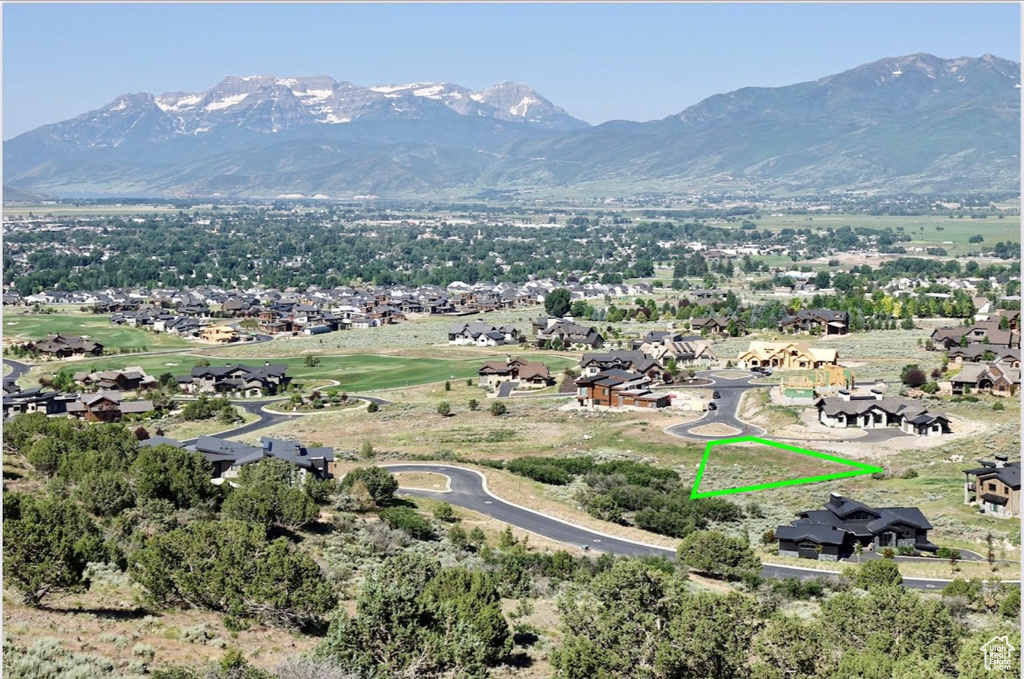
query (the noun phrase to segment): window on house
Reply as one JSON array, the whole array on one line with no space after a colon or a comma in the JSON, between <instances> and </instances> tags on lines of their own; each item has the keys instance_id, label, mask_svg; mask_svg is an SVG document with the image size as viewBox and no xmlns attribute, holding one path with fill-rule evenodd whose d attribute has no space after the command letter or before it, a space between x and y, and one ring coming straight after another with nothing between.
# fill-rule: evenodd
<instances>
[{"instance_id":1,"label":"window on house","mask_svg":"<svg viewBox=\"0 0 1024 679\"><path fill-rule=\"evenodd\" d=\"M990 484L987 484L987 489L990 491L996 491L996 484L992 483L988 483Z\"/></svg>"}]
</instances>

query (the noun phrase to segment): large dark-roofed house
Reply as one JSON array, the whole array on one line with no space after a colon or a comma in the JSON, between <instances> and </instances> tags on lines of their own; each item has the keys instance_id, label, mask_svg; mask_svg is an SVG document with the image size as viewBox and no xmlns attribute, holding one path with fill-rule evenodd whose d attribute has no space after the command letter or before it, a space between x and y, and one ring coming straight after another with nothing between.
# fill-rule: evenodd
<instances>
[{"instance_id":1,"label":"large dark-roofed house","mask_svg":"<svg viewBox=\"0 0 1024 679\"><path fill-rule=\"evenodd\" d=\"M823 335L843 335L848 333L850 317L849 313L845 311L835 311L828 309L801 309L795 315L782 318L779 323L779 328L782 332L799 333L817 332Z\"/></svg>"},{"instance_id":2,"label":"large dark-roofed house","mask_svg":"<svg viewBox=\"0 0 1024 679\"><path fill-rule=\"evenodd\" d=\"M100 356L103 352L103 344L77 336L58 334L49 334L46 338L35 342L30 342L25 345L29 351L36 351L40 354L57 358L64 358L77 355L87 355Z\"/></svg>"},{"instance_id":3,"label":"large dark-roofed house","mask_svg":"<svg viewBox=\"0 0 1024 679\"><path fill-rule=\"evenodd\" d=\"M945 414L929 412L926 407L916 400L899 397L884 397L881 391L872 390L871 396L852 396L848 390L840 390L840 396L820 398L814 403L818 410L819 422L830 427L882 428L892 426L897 426L906 433L922 436L940 435L950 433L949 419Z\"/></svg>"},{"instance_id":4,"label":"large dark-roofed house","mask_svg":"<svg viewBox=\"0 0 1024 679\"><path fill-rule=\"evenodd\" d=\"M652 392L648 387L652 379L645 375L616 369L601 372L594 376L582 377L575 382L577 390L577 400L580 407L651 408L655 409L670 406L671 398L668 394Z\"/></svg>"},{"instance_id":5,"label":"large dark-roofed house","mask_svg":"<svg viewBox=\"0 0 1024 679\"><path fill-rule=\"evenodd\" d=\"M66 412L75 417L92 422L113 422L120 421L125 414L141 415L154 409L154 403L150 400L123 401L120 392L112 391L101 391L95 393L78 395L78 400L67 403Z\"/></svg>"},{"instance_id":6,"label":"large dark-roofed house","mask_svg":"<svg viewBox=\"0 0 1024 679\"><path fill-rule=\"evenodd\" d=\"M1008 462L1006 456L996 456L995 461L978 460L982 467L964 470L966 477L964 487L964 504L979 506L987 515L1008 518L1020 516L1021 511L1020 506L1020 461Z\"/></svg>"},{"instance_id":7,"label":"large dark-roofed house","mask_svg":"<svg viewBox=\"0 0 1024 679\"><path fill-rule=\"evenodd\" d=\"M580 363L582 376L591 377L601 372L612 370L630 371L650 375L655 375L661 372L661 367L656 359L639 350L619 350L601 353L584 353Z\"/></svg>"},{"instance_id":8,"label":"large dark-roofed house","mask_svg":"<svg viewBox=\"0 0 1024 679\"><path fill-rule=\"evenodd\" d=\"M192 448L203 455L214 466L214 478L234 478L242 466L255 463L267 458L274 457L288 462L320 479L330 478L332 473L330 466L334 461L333 449L328 447L308 448L297 442L261 436L259 447L208 436L200 436Z\"/></svg>"},{"instance_id":9,"label":"large dark-roofed house","mask_svg":"<svg viewBox=\"0 0 1024 679\"><path fill-rule=\"evenodd\" d=\"M549 317L539 317L533 324L537 347L543 348L546 342L560 340L564 348L597 348L603 344L603 336L593 327L581 325L569 320Z\"/></svg>"},{"instance_id":10,"label":"large dark-roofed house","mask_svg":"<svg viewBox=\"0 0 1024 679\"><path fill-rule=\"evenodd\" d=\"M262 366L233 365L223 366L207 366L192 368L190 376L180 376L176 378L179 389L187 393L239 393L245 396L259 396L266 392L272 395L282 391L291 379L286 376L287 365L266 363Z\"/></svg>"},{"instance_id":11,"label":"large dark-roofed house","mask_svg":"<svg viewBox=\"0 0 1024 679\"><path fill-rule=\"evenodd\" d=\"M516 381L518 387L533 388L543 388L552 383L548 367L543 362L533 362L507 356L505 361L488 361L478 371L481 386L494 387L504 382Z\"/></svg>"},{"instance_id":12,"label":"large dark-roofed house","mask_svg":"<svg viewBox=\"0 0 1024 679\"><path fill-rule=\"evenodd\" d=\"M834 561L851 556L857 543L879 552L885 549L910 548L916 551L936 551L937 547L927 540L927 532L932 526L917 507L894 507L872 508L859 502L832 493L824 509L798 512L798 518L791 525L778 527L774 534L779 543L780 555Z\"/></svg>"}]
</instances>

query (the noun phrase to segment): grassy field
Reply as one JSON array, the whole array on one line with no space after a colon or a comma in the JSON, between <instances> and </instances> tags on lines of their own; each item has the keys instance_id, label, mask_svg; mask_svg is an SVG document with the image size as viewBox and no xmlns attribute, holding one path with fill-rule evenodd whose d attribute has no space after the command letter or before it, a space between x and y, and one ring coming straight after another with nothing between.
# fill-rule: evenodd
<instances>
[{"instance_id":1,"label":"grassy field","mask_svg":"<svg viewBox=\"0 0 1024 679\"><path fill-rule=\"evenodd\" d=\"M713 446L710 451L699 490L705 492L790 479L796 479L850 471L853 469L843 464L756 443L737 444Z\"/></svg>"},{"instance_id":2,"label":"grassy field","mask_svg":"<svg viewBox=\"0 0 1024 679\"><path fill-rule=\"evenodd\" d=\"M328 379L339 382L338 389L350 391L366 391L440 382L450 379L463 380L469 378L476 379L480 367L486 360L503 360L506 354L482 354L472 351L469 356L461 358L432 358L363 354L318 357L320 364L314 367L306 366L304 358L297 357L268 359L288 366L288 374L296 381L318 381L322 386ZM74 364L78 370L108 370L137 365L154 377L169 372L175 375L187 374L198 361L207 360L213 367L239 363L259 365L261 361L182 354L165 354L154 356L133 356L99 358ZM543 359L554 373L576 362L564 357L546 355ZM36 368L25 378L26 382L56 371L60 365L49 365Z\"/></svg>"},{"instance_id":3,"label":"grassy field","mask_svg":"<svg viewBox=\"0 0 1024 679\"><path fill-rule=\"evenodd\" d=\"M1004 241L1020 242L1020 215L1006 215L1002 220L993 215L985 219L952 218L945 214L919 216L823 215L788 215L777 217L765 216L755 222L760 230L777 231L786 228L814 230L847 226L854 228L862 227L881 230L887 227L894 229L902 228L913 239L908 243L900 243L905 247L943 247L951 256L962 255L977 249L977 245L969 244L968 239L974 235L982 235L988 244ZM782 265L786 262L779 262L771 265Z\"/></svg>"},{"instance_id":4,"label":"grassy field","mask_svg":"<svg viewBox=\"0 0 1024 679\"><path fill-rule=\"evenodd\" d=\"M172 335L154 333L140 329L123 326L112 326L107 315L84 314L80 312L62 311L54 314L37 314L22 312L5 312L3 323L4 342L16 342L43 339L47 334L56 333L88 337L103 344L106 350L123 348L140 349L144 347L150 350L196 347L196 344Z\"/></svg>"}]
</instances>

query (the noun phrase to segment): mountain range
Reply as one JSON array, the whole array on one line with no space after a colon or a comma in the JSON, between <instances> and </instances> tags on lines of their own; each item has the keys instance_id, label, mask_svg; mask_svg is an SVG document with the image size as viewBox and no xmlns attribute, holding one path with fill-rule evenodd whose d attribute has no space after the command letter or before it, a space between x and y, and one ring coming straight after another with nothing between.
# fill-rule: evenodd
<instances>
[{"instance_id":1,"label":"mountain range","mask_svg":"<svg viewBox=\"0 0 1024 679\"><path fill-rule=\"evenodd\" d=\"M203 93L125 94L100 109L22 134L4 143L5 184L18 190L62 196L190 196L265 197L287 195L463 198L500 192L604 196L723 189L795 194L857 189L876 193L1020 190L1020 64L992 56L953 59L917 54L884 59L810 82L774 88L750 87L711 97L662 120L646 122L614 121L591 127L525 85L505 82L480 92L447 82L365 87L327 77L230 76Z\"/></svg>"}]
</instances>

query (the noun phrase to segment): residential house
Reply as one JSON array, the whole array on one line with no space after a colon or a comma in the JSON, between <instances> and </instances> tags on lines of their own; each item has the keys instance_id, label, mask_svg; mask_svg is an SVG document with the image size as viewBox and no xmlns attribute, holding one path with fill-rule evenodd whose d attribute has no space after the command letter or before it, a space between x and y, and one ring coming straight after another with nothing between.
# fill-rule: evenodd
<instances>
[{"instance_id":1,"label":"residential house","mask_svg":"<svg viewBox=\"0 0 1024 679\"><path fill-rule=\"evenodd\" d=\"M995 456L995 461L978 460L982 467L965 470L964 497L964 504L980 507L984 513L1003 518L1019 517L1021 513L1021 461L1008 462L1006 456Z\"/></svg>"},{"instance_id":2,"label":"residential house","mask_svg":"<svg viewBox=\"0 0 1024 679\"><path fill-rule=\"evenodd\" d=\"M88 389L93 388L106 391L134 391L158 387L158 381L145 373L141 367L136 366L116 370L97 372L76 372L73 377L76 384Z\"/></svg>"},{"instance_id":3,"label":"residential house","mask_svg":"<svg viewBox=\"0 0 1024 679\"><path fill-rule=\"evenodd\" d=\"M591 408L600 407L657 409L667 407L672 402L669 394L652 392L649 388L652 379L646 375L620 370L608 370L589 377L582 377L576 381L578 406Z\"/></svg>"},{"instance_id":4,"label":"residential house","mask_svg":"<svg viewBox=\"0 0 1024 679\"><path fill-rule=\"evenodd\" d=\"M946 327L934 329L930 338L936 346L946 350L958 345L962 346L974 343L978 343L1007 348L1020 348L1020 333L1012 330L1000 330L998 321L983 321L970 326Z\"/></svg>"},{"instance_id":5,"label":"residential house","mask_svg":"<svg viewBox=\"0 0 1024 679\"><path fill-rule=\"evenodd\" d=\"M824 426L841 428L854 427L868 429L896 426L903 432L920 436L930 436L950 433L949 418L942 413L929 413L926 407L917 401L900 397L884 397L880 389L872 389L868 396L853 396L847 389L839 389L839 396L818 399L814 404L818 411L818 419Z\"/></svg>"},{"instance_id":6,"label":"residential house","mask_svg":"<svg viewBox=\"0 0 1024 679\"><path fill-rule=\"evenodd\" d=\"M103 354L103 344L77 336L58 334L47 335L44 339L34 342L29 342L24 346L30 351L35 351L42 355L57 358L64 358L74 356L82 356L86 355L99 356Z\"/></svg>"},{"instance_id":7,"label":"residential house","mask_svg":"<svg viewBox=\"0 0 1024 679\"><path fill-rule=\"evenodd\" d=\"M964 365L960 373L951 378L952 391L954 395L962 395L968 387L976 393L986 393L1002 397L1014 396L1019 392L1021 380L1021 367L1009 367L1013 362L1002 362L998 361L991 363L969 363Z\"/></svg>"},{"instance_id":8,"label":"residential house","mask_svg":"<svg viewBox=\"0 0 1024 679\"><path fill-rule=\"evenodd\" d=\"M119 422L124 414L141 414L154 410L154 405L151 400L123 401L120 393L115 391L104 391L88 394L80 394L77 400L67 403L66 412L70 415L92 422Z\"/></svg>"},{"instance_id":9,"label":"residential house","mask_svg":"<svg viewBox=\"0 0 1024 679\"><path fill-rule=\"evenodd\" d=\"M947 356L951 364L960 366L966 363L997 362L1002 363L1011 368L1020 368L1020 349L1003 347L987 344L974 343L964 347L958 345L948 349Z\"/></svg>"},{"instance_id":10,"label":"residential house","mask_svg":"<svg viewBox=\"0 0 1024 679\"><path fill-rule=\"evenodd\" d=\"M730 322L739 334L746 334L746 323L741 319L722 315L714 316L704 317L694 317L690 319L690 325L691 331L706 334L725 336L729 336L729 327Z\"/></svg>"},{"instance_id":11,"label":"residential house","mask_svg":"<svg viewBox=\"0 0 1024 679\"><path fill-rule=\"evenodd\" d=\"M997 320L1001 323L1003 318L1007 318L1008 329L1015 332L1020 332L1020 310L997 309Z\"/></svg>"},{"instance_id":12,"label":"residential house","mask_svg":"<svg viewBox=\"0 0 1024 679\"><path fill-rule=\"evenodd\" d=\"M500 383L513 381L518 383L518 388L543 388L553 383L548 367L543 362L533 362L508 356L505 361L488 361L479 370L480 386L489 387L497 387Z\"/></svg>"},{"instance_id":13,"label":"residential house","mask_svg":"<svg viewBox=\"0 0 1024 679\"><path fill-rule=\"evenodd\" d=\"M726 299L728 295L727 291L719 289L695 289L688 292L687 296L702 302L719 301Z\"/></svg>"},{"instance_id":14,"label":"residential house","mask_svg":"<svg viewBox=\"0 0 1024 679\"><path fill-rule=\"evenodd\" d=\"M667 369L670 361L675 361L677 368L700 367L706 368L719 360L712 348L710 343L702 339L690 337L678 340L664 338L659 342L644 343L640 345L640 351L659 363L661 367Z\"/></svg>"},{"instance_id":15,"label":"residential house","mask_svg":"<svg viewBox=\"0 0 1024 679\"><path fill-rule=\"evenodd\" d=\"M295 466L298 470L302 479L308 474L318 479L330 479L333 475L334 456L332 447L307 447L297 442L265 437L261 437L259 446L255 446L208 436L202 436L197 439L195 444L187 447L176 441L162 437L154 437L140 442L140 446L171 445L200 452L213 467L213 479L229 479L237 477L243 466L271 458L281 459Z\"/></svg>"},{"instance_id":16,"label":"residential house","mask_svg":"<svg viewBox=\"0 0 1024 679\"><path fill-rule=\"evenodd\" d=\"M233 327L225 325L213 325L203 328L200 332L201 340L217 343L230 343L238 340L238 333Z\"/></svg>"},{"instance_id":17,"label":"residential house","mask_svg":"<svg viewBox=\"0 0 1024 679\"><path fill-rule=\"evenodd\" d=\"M77 395L70 395L55 391L44 391L42 386L23 390L15 384L5 382L2 404L3 415L5 419L21 414L41 412L47 415L58 415L66 412L67 403L77 398Z\"/></svg>"},{"instance_id":18,"label":"residential house","mask_svg":"<svg viewBox=\"0 0 1024 679\"><path fill-rule=\"evenodd\" d=\"M520 335L518 329L513 326L495 326L491 324L479 321L473 321L464 323L459 323L449 327L448 334L450 344L459 345L496 346L520 342Z\"/></svg>"},{"instance_id":19,"label":"residential house","mask_svg":"<svg viewBox=\"0 0 1024 679\"><path fill-rule=\"evenodd\" d=\"M779 555L830 561L837 561L853 554L857 543L878 553L885 549L909 548L919 552L935 552L938 548L928 540L927 532L932 526L917 507L888 507L874 508L831 492L829 500L822 510L810 510L797 513L797 519L787 526L780 526L773 532L779 543Z\"/></svg>"},{"instance_id":20,"label":"residential house","mask_svg":"<svg viewBox=\"0 0 1024 679\"><path fill-rule=\"evenodd\" d=\"M565 349L591 349L599 347L603 344L603 338L595 327L580 325L568 319L560 319L548 317L541 317L534 321L534 326L537 346L542 347L549 341L553 343L559 340ZM543 328L538 326L543 320Z\"/></svg>"},{"instance_id":21,"label":"residential house","mask_svg":"<svg viewBox=\"0 0 1024 679\"><path fill-rule=\"evenodd\" d=\"M631 340L631 348L638 351L643 344L654 344L666 341L670 342L683 340L684 338L680 333L671 331L649 331L643 338Z\"/></svg>"},{"instance_id":22,"label":"residential house","mask_svg":"<svg viewBox=\"0 0 1024 679\"><path fill-rule=\"evenodd\" d=\"M779 325L780 331L791 334L798 333L805 333L825 335L843 335L849 332L850 314L844 311L835 311L828 309L802 309L792 316L787 316L780 320Z\"/></svg>"},{"instance_id":23,"label":"residential house","mask_svg":"<svg viewBox=\"0 0 1024 679\"><path fill-rule=\"evenodd\" d=\"M580 361L581 373L583 377L592 377L602 372L611 370L628 371L644 374L653 377L661 373L661 367L658 360L653 358L642 351L619 350L601 353L585 353Z\"/></svg>"},{"instance_id":24,"label":"residential house","mask_svg":"<svg viewBox=\"0 0 1024 679\"><path fill-rule=\"evenodd\" d=\"M286 375L287 364L272 364L268 362L261 366L234 365L194 367L189 376L180 376L176 378L179 389L186 393L195 394L210 394L237 393L247 397L259 396L264 393L277 394L285 389L291 378Z\"/></svg>"},{"instance_id":25,"label":"residential house","mask_svg":"<svg viewBox=\"0 0 1024 679\"><path fill-rule=\"evenodd\" d=\"M254 298L241 299L235 298L224 301L220 309L220 315L227 317L244 317L257 316L261 308L258 300Z\"/></svg>"},{"instance_id":26,"label":"residential house","mask_svg":"<svg viewBox=\"0 0 1024 679\"><path fill-rule=\"evenodd\" d=\"M752 341L749 346L748 350L739 355L738 360L740 367L769 367L779 369L818 369L826 365L838 365L838 350L817 347L813 347L803 342L780 342Z\"/></svg>"}]
</instances>

